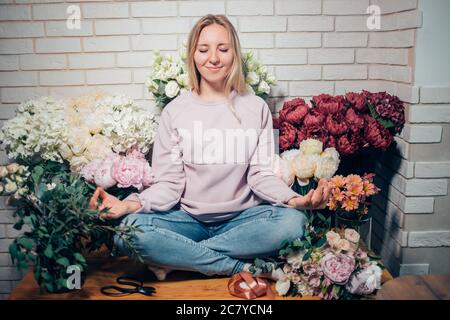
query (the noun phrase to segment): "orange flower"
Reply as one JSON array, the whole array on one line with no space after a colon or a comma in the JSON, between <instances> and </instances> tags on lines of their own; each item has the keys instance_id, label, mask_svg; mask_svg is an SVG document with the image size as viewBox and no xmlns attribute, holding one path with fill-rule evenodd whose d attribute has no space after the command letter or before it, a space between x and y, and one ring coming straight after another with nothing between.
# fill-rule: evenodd
<instances>
[{"instance_id":1,"label":"orange flower","mask_svg":"<svg viewBox=\"0 0 450 320\"><path fill-rule=\"evenodd\" d=\"M359 205L358 199L355 197L348 197L342 201L342 208L346 210L347 211L352 211L357 209Z\"/></svg>"},{"instance_id":2,"label":"orange flower","mask_svg":"<svg viewBox=\"0 0 450 320\"><path fill-rule=\"evenodd\" d=\"M355 184L357 185L362 184L362 179L359 175L351 174L352 175L348 175L345 179L347 185L350 184Z\"/></svg>"},{"instance_id":3,"label":"orange flower","mask_svg":"<svg viewBox=\"0 0 450 320\"><path fill-rule=\"evenodd\" d=\"M359 196L364 195L363 186L363 184L361 183L354 183L348 184L348 182L346 186L347 188L347 194L353 195L355 196Z\"/></svg>"},{"instance_id":4,"label":"orange flower","mask_svg":"<svg viewBox=\"0 0 450 320\"><path fill-rule=\"evenodd\" d=\"M337 201L342 201L344 199L345 195L339 188L334 188L332 191L332 198Z\"/></svg>"},{"instance_id":5,"label":"orange flower","mask_svg":"<svg viewBox=\"0 0 450 320\"><path fill-rule=\"evenodd\" d=\"M367 180L366 180L364 181L363 182L363 190L366 197L371 196L377 194L379 190L374 184Z\"/></svg>"},{"instance_id":6,"label":"orange flower","mask_svg":"<svg viewBox=\"0 0 450 320\"><path fill-rule=\"evenodd\" d=\"M337 208L337 202L333 199L331 198L328 203L327 205L330 210L336 210Z\"/></svg>"},{"instance_id":7,"label":"orange flower","mask_svg":"<svg viewBox=\"0 0 450 320\"><path fill-rule=\"evenodd\" d=\"M345 178L341 175L336 175L330 179L330 183L331 187L343 188L345 184Z\"/></svg>"}]
</instances>

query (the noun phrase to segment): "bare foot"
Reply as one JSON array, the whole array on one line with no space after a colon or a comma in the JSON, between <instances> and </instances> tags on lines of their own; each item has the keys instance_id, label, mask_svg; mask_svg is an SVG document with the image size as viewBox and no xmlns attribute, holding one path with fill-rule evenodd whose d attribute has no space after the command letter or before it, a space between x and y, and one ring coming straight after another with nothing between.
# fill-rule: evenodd
<instances>
[{"instance_id":1,"label":"bare foot","mask_svg":"<svg viewBox=\"0 0 450 320\"><path fill-rule=\"evenodd\" d=\"M161 281L165 280L168 273L169 273L172 271L171 269L158 267L147 265L148 269L153 272L158 280Z\"/></svg>"}]
</instances>

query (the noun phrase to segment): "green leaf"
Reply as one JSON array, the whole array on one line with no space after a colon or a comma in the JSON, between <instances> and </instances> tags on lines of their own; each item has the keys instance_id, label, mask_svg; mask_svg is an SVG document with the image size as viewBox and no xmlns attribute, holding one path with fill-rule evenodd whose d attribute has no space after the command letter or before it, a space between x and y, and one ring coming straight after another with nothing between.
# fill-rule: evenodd
<instances>
[{"instance_id":1,"label":"green leaf","mask_svg":"<svg viewBox=\"0 0 450 320\"><path fill-rule=\"evenodd\" d=\"M84 264L85 262L86 264L86 261L83 255L79 253L74 253L74 256L76 260L77 261Z\"/></svg>"},{"instance_id":2,"label":"green leaf","mask_svg":"<svg viewBox=\"0 0 450 320\"><path fill-rule=\"evenodd\" d=\"M56 263L57 263L65 267L68 267L70 265L70 261L65 257L63 257L58 259L57 258Z\"/></svg>"},{"instance_id":3,"label":"green leaf","mask_svg":"<svg viewBox=\"0 0 450 320\"><path fill-rule=\"evenodd\" d=\"M369 110L372 117L376 120L384 127L388 129L393 127L395 126L393 122L391 120L383 118L377 113L374 106L370 104L368 104Z\"/></svg>"},{"instance_id":4,"label":"green leaf","mask_svg":"<svg viewBox=\"0 0 450 320\"><path fill-rule=\"evenodd\" d=\"M22 245L25 249L30 250L33 248L33 241L31 239L24 236L22 236L17 239L18 244Z\"/></svg>"},{"instance_id":5,"label":"green leaf","mask_svg":"<svg viewBox=\"0 0 450 320\"><path fill-rule=\"evenodd\" d=\"M48 291L50 292L54 292L54 287L52 283L50 282L46 282L45 285Z\"/></svg>"},{"instance_id":6,"label":"green leaf","mask_svg":"<svg viewBox=\"0 0 450 320\"><path fill-rule=\"evenodd\" d=\"M38 166L34 167L34 168L31 176L34 183L37 184L39 183L44 171L42 167L41 166Z\"/></svg>"},{"instance_id":7,"label":"green leaf","mask_svg":"<svg viewBox=\"0 0 450 320\"><path fill-rule=\"evenodd\" d=\"M49 244L46 248L44 252L44 255L49 258L53 258L54 256L54 254L53 249L51 244Z\"/></svg>"}]
</instances>

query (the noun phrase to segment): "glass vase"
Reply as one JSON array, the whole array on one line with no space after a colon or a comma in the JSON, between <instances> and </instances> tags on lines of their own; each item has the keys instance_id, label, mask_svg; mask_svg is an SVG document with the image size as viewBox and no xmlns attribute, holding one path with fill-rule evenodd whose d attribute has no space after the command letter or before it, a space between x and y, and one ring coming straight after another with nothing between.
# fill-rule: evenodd
<instances>
[{"instance_id":1,"label":"glass vase","mask_svg":"<svg viewBox=\"0 0 450 320\"><path fill-rule=\"evenodd\" d=\"M340 214L335 214L335 222L334 224L336 228L350 228L356 230L364 241L369 250L371 250L371 244L372 222L372 217L368 216L363 219L353 219L345 217Z\"/></svg>"}]
</instances>

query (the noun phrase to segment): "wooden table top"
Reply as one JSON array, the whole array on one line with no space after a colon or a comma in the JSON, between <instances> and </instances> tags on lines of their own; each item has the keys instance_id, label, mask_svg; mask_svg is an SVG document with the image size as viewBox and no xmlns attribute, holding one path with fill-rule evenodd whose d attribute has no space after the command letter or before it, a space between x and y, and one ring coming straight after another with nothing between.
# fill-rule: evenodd
<instances>
[{"instance_id":1,"label":"wooden table top","mask_svg":"<svg viewBox=\"0 0 450 320\"><path fill-rule=\"evenodd\" d=\"M32 272L28 272L22 280L8 297L11 300L148 300L243 300L229 294L227 285L229 280L228 276L217 276L209 277L196 272L175 271L169 274L164 282L156 280L153 274L144 265L136 263L125 257L98 257L90 260L87 277L82 289L71 291L67 293L50 294L45 292L40 292ZM145 285L155 287L157 293L153 296L147 296L136 294L120 297L105 296L100 292L100 288L107 285L115 285L116 277L125 275L131 276L143 281ZM277 296L276 300L319 300L319 297L283 297ZM393 278L386 269L382 278L383 283ZM256 300L267 300L267 297L261 297ZM275 284L272 283L273 292L275 293Z\"/></svg>"},{"instance_id":2,"label":"wooden table top","mask_svg":"<svg viewBox=\"0 0 450 320\"><path fill-rule=\"evenodd\" d=\"M377 293L376 298L380 300L450 300L450 274L444 274L440 275L411 275L398 277L382 285L382 287Z\"/></svg>"}]
</instances>

